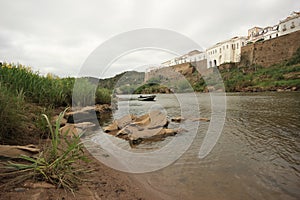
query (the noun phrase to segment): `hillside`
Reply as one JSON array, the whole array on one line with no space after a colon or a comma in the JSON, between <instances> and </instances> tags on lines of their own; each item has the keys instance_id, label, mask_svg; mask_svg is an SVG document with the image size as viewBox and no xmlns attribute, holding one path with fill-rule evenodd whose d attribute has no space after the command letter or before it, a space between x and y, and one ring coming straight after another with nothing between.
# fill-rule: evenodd
<instances>
[{"instance_id":1,"label":"hillside","mask_svg":"<svg viewBox=\"0 0 300 200\"><path fill-rule=\"evenodd\" d=\"M139 86L144 82L145 72L129 71L128 72L124 72L113 77L105 79L101 79L97 81L99 81L99 86L103 88L107 88L108 89L117 91L119 93L132 93L133 90Z\"/></svg>"}]
</instances>

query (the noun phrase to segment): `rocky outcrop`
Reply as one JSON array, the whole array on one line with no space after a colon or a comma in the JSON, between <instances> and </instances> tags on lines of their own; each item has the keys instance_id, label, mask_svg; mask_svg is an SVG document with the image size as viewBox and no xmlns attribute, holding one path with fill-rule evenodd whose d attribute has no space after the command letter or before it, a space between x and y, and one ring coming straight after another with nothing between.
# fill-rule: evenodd
<instances>
[{"instance_id":1,"label":"rocky outcrop","mask_svg":"<svg viewBox=\"0 0 300 200\"><path fill-rule=\"evenodd\" d=\"M148 114L143 115L138 117L134 115L127 115L117 120L114 120L113 123L103 129L105 132L117 137L128 140L131 146L139 144L144 141L162 139L168 136L175 135L181 130L177 129L167 129L169 122L165 114L160 111L153 111Z\"/></svg>"}]
</instances>

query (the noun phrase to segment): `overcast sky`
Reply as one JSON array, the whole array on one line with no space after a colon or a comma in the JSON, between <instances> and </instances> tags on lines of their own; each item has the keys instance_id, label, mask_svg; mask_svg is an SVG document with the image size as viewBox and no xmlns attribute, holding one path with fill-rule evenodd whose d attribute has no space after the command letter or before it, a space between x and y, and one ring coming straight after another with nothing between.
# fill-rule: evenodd
<instances>
[{"instance_id":1,"label":"overcast sky","mask_svg":"<svg viewBox=\"0 0 300 200\"><path fill-rule=\"evenodd\" d=\"M218 42L236 36L246 36L248 29L254 26L263 27L276 24L281 20L288 16L291 12L300 10L300 1L296 0L208 0L128 0L70 1L56 0L47 1L31 0L0 0L1 15L0 20L0 61L20 63L31 67L35 70L39 70L42 74L51 73L61 76L77 76L82 65L91 53L104 42L121 33L142 28L155 28L172 30L184 35L198 43L204 50ZM140 70L174 57L174 55L162 51L145 50L134 52L121 57L113 63L105 75L110 76L128 69Z\"/></svg>"}]
</instances>

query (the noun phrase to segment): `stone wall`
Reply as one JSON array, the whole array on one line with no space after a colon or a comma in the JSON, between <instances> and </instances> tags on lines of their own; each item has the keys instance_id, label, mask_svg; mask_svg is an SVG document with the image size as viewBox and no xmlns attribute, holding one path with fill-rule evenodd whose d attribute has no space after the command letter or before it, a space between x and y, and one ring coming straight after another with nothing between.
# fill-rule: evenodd
<instances>
[{"instance_id":1,"label":"stone wall","mask_svg":"<svg viewBox=\"0 0 300 200\"><path fill-rule=\"evenodd\" d=\"M278 64L291 58L298 48L300 48L300 31L299 31L286 35L281 36L276 38L247 45L241 48L241 59L240 66L258 65L268 67L274 64Z\"/></svg>"}]
</instances>

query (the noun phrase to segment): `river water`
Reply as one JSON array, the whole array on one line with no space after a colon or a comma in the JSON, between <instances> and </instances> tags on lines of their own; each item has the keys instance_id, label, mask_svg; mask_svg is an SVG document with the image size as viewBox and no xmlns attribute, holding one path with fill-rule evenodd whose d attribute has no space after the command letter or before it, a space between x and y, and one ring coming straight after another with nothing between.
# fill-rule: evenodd
<instances>
[{"instance_id":1,"label":"river water","mask_svg":"<svg viewBox=\"0 0 300 200\"><path fill-rule=\"evenodd\" d=\"M226 93L226 116L224 125L221 135L213 149L205 158L199 159L199 150L209 126L209 122L202 122L198 124L196 135L191 146L180 158L170 165L157 171L134 175L137 180L164 199L243 199L300 199L300 93L296 92L286 93ZM140 115L145 113L152 109L159 108L165 112L169 118L182 115L194 117L195 112L199 112L201 117L212 118L211 99L210 94L196 94L196 98L198 102L199 111L192 105L185 102L186 106L178 100L178 96L170 94L159 94L155 102L142 102L135 100L118 102L119 109L115 113L113 117L117 118L129 113ZM163 141L139 145L135 151L145 152L160 148L169 143L173 138L170 137ZM181 145L185 145L187 132L173 136L182 139ZM123 149L130 149L126 142L122 141L118 143ZM187 99L194 99L194 94L180 94ZM177 127L176 123L171 123L169 127ZM132 96L122 96L122 98L132 98ZM111 117L104 125L113 119Z\"/></svg>"}]
</instances>

